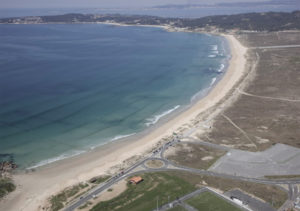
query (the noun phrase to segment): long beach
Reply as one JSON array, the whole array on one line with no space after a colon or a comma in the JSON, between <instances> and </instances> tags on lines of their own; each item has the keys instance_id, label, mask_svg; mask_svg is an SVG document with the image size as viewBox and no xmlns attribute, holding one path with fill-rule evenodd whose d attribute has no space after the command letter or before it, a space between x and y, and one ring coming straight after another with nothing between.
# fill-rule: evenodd
<instances>
[{"instance_id":1,"label":"long beach","mask_svg":"<svg viewBox=\"0 0 300 211\"><path fill-rule=\"evenodd\" d=\"M122 141L113 142L97 148L89 152L70 158L52 163L39 168L35 171L24 173L19 173L13 176L17 186L17 190L9 195L4 200L0 202L0 210L42 210L42 206L50 196L67 187L105 173L113 167L134 156L142 155L148 152L163 138L169 136L181 126L191 121L198 115L217 105L242 78L245 70L246 60L245 56L247 49L240 44L233 35L224 35L229 42L231 51L231 58L228 69L222 78L208 94L208 95L201 99L188 109L171 118L169 121L156 127L150 132L141 137Z\"/></svg>"}]
</instances>

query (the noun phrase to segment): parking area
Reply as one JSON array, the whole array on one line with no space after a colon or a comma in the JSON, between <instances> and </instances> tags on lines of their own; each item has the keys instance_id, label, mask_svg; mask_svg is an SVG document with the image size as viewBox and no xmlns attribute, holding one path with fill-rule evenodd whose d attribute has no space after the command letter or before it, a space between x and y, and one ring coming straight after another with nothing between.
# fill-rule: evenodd
<instances>
[{"instance_id":1,"label":"parking area","mask_svg":"<svg viewBox=\"0 0 300 211\"><path fill-rule=\"evenodd\" d=\"M255 198L237 189L233 189L235 190L231 190L225 193L226 196L239 200L250 208L254 211L275 211L275 209L269 204Z\"/></svg>"},{"instance_id":2,"label":"parking area","mask_svg":"<svg viewBox=\"0 0 300 211\"><path fill-rule=\"evenodd\" d=\"M300 174L300 149L286 145L282 144L277 144L262 152L251 152L239 150L231 150L224 156L217 161L209 170L220 173L232 174L232 175L248 177L254 177L259 178L268 175L296 175Z\"/></svg>"}]
</instances>

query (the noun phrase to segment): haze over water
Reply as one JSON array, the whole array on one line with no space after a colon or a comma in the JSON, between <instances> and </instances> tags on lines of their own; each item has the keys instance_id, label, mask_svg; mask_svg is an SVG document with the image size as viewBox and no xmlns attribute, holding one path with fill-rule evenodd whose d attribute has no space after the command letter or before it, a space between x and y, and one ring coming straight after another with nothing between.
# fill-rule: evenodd
<instances>
[{"instance_id":1,"label":"haze over water","mask_svg":"<svg viewBox=\"0 0 300 211\"><path fill-rule=\"evenodd\" d=\"M226 42L223 38L201 34L177 32L167 32L160 28L142 27L120 27L98 24L78 24L62 25L0 25L0 155L12 154L16 162L23 168L39 165L86 151L94 147L123 136L137 133L154 124L163 116L190 104L192 97L197 93L210 87L215 80L222 75L219 68L223 69L228 57Z\"/></svg>"}]
</instances>

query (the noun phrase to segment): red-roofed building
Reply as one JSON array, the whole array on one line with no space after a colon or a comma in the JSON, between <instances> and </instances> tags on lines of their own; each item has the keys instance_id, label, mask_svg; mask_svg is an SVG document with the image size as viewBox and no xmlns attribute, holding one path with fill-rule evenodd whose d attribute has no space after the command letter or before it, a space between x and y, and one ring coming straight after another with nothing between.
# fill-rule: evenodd
<instances>
[{"instance_id":1,"label":"red-roofed building","mask_svg":"<svg viewBox=\"0 0 300 211\"><path fill-rule=\"evenodd\" d=\"M134 176L136 177L132 177L129 181L131 182L129 183L136 184L137 184L143 181L142 177L138 176Z\"/></svg>"}]
</instances>

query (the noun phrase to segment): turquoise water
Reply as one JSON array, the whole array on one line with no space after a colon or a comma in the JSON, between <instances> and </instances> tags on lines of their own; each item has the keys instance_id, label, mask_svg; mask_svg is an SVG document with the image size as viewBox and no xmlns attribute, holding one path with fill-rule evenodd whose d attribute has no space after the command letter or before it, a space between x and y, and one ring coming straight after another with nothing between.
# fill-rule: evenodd
<instances>
[{"instance_id":1,"label":"turquoise water","mask_svg":"<svg viewBox=\"0 0 300 211\"><path fill-rule=\"evenodd\" d=\"M78 24L62 25L0 25L0 158L5 159L9 154L23 168L39 165L86 151L94 147L127 135L135 134L156 123L163 116L190 103L193 96L200 91L209 88L214 80L222 75L220 69L226 62L228 53L225 40L219 37L202 34L175 32L167 32L160 28L142 27L120 27L98 24Z\"/></svg>"}]
</instances>

